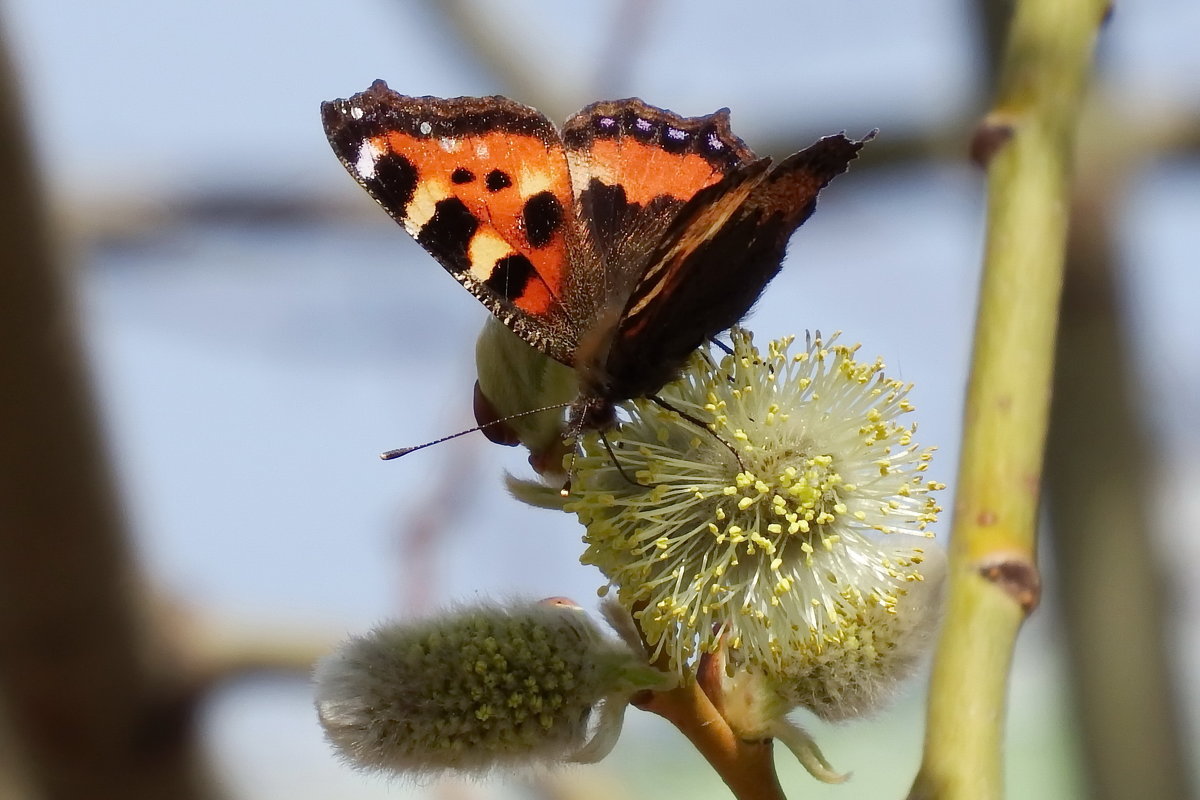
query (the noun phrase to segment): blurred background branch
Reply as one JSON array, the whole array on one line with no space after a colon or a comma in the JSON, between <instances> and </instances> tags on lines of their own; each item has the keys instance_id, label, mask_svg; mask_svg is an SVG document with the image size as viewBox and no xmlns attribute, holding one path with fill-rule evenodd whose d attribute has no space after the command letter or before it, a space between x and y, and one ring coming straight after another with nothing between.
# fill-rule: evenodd
<instances>
[{"instance_id":1,"label":"blurred background branch","mask_svg":"<svg viewBox=\"0 0 1200 800\"><path fill-rule=\"evenodd\" d=\"M141 578L134 566L83 360L72 291L53 241L27 141L28 132L4 40L0 40L0 157L6 182L0 201L0 294L6 306L0 317L0 373L5 377L0 402L0 703L24 773L24 796L41 800L172 798L183 800L211 796L197 751L193 724L196 698L184 692L163 653L144 625L137 596Z\"/></svg>"},{"instance_id":2,"label":"blurred background branch","mask_svg":"<svg viewBox=\"0 0 1200 800\"><path fill-rule=\"evenodd\" d=\"M213 187L162 197L147 195L109 197L101 202L66 200L57 212L69 230L81 240L109 246L138 246L168 234L175 227L214 224L285 226L375 221L376 210L352 197L303 194L267 184L259 187ZM1100 87L1093 93L1092 108L1107 110L1089 115L1090 122L1111 135L1118 157L1137 157L1141 163L1158 159L1200 156L1200 114L1192 107L1167 108L1132 119L1121 114L1121 100ZM966 144L978 117L969 114L956 123L941 123L927 130L885 130L860 157L865 169L963 164L967 157ZM756 141L754 151L780 159L797 149L795 134L777 129L772 138ZM523 101L540 108L523 94L513 93ZM561 121L577 108L553 118Z\"/></svg>"},{"instance_id":3,"label":"blurred background branch","mask_svg":"<svg viewBox=\"0 0 1200 800\"><path fill-rule=\"evenodd\" d=\"M1130 325L1117 297L1121 263L1113 233L1117 224L1117 205L1128 193L1129 178L1147 156L1131 139L1111 139L1115 127L1105 124L1110 108L1090 115L1082 131L1078 168L1072 196L1072 222L1068 243L1046 471L1048 514L1052 529L1051 579L1058 588L1070 664L1068 671L1085 761L1086 797L1104 800L1138 797L1188 798L1197 796L1180 705L1178 666L1171 661L1178 625L1172 607L1173 586L1163 570L1161 525L1167 522L1153 498L1161 476L1138 402L1137 377L1129 353Z\"/></svg>"}]
</instances>

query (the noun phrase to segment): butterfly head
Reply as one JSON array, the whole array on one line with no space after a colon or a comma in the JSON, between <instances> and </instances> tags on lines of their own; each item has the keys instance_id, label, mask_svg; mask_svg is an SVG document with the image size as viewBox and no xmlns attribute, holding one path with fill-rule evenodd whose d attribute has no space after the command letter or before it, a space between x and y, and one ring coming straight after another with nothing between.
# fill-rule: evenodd
<instances>
[{"instance_id":1,"label":"butterfly head","mask_svg":"<svg viewBox=\"0 0 1200 800\"><path fill-rule=\"evenodd\" d=\"M613 429L617 424L616 408L610 400L601 397L586 395L580 395L569 407L568 419L566 431L567 438L575 438L588 431L603 432Z\"/></svg>"}]
</instances>

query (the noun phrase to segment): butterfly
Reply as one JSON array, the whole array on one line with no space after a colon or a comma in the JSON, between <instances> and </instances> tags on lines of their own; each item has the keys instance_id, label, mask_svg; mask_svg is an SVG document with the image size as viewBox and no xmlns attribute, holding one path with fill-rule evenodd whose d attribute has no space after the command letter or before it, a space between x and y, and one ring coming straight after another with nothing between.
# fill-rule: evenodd
<instances>
[{"instance_id":1,"label":"butterfly","mask_svg":"<svg viewBox=\"0 0 1200 800\"><path fill-rule=\"evenodd\" d=\"M684 117L634 98L592 103L558 129L539 111L501 96L444 98L402 96L377 79L367 91L321 104L322 121L332 149L353 178L492 314L529 345L576 371L579 390L567 417L566 438L615 425L617 404L658 392L702 343L740 321L779 271L790 235L813 213L819 191L846 169L873 132L859 142L836 133L774 164L769 158L759 158L730 130L729 109L698 117Z\"/></svg>"}]
</instances>

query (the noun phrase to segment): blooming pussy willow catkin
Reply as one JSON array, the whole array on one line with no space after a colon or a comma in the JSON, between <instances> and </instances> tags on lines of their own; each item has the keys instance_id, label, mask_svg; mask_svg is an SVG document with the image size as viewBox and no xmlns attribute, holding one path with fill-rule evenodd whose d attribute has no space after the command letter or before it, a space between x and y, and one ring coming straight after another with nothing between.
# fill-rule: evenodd
<instances>
[{"instance_id":1,"label":"blooming pussy willow catkin","mask_svg":"<svg viewBox=\"0 0 1200 800\"><path fill-rule=\"evenodd\" d=\"M586 526L584 562L596 565L616 588L619 601L634 614L647 643L678 673L688 670L698 651L714 651L722 641L732 663L779 677L810 674L830 643L867 641L863 621L894 613L911 583L920 581L926 528L940 510L930 493L943 487L925 477L932 452L913 443L914 426L898 421L911 407L906 398L910 386L884 376L882 361L858 362L856 349L816 337L800 352L790 355L791 338L772 342L760 353L747 331L733 330L733 353L716 360L704 350L695 354L679 378L657 396L692 420L643 398L627 406L631 418L609 437L616 460L596 437L589 437L577 465L571 509Z\"/></svg>"},{"instance_id":2,"label":"blooming pussy willow catkin","mask_svg":"<svg viewBox=\"0 0 1200 800\"><path fill-rule=\"evenodd\" d=\"M653 669L624 642L605 636L584 611L561 600L536 603L478 604L422 621L385 625L364 636L352 638L318 664L315 673L317 711L327 737L345 759L356 766L418 775L448 771L479 773L495 768L518 768L572 761L593 761L605 756L617 739L626 702L636 690L664 687L663 674Z\"/></svg>"}]
</instances>

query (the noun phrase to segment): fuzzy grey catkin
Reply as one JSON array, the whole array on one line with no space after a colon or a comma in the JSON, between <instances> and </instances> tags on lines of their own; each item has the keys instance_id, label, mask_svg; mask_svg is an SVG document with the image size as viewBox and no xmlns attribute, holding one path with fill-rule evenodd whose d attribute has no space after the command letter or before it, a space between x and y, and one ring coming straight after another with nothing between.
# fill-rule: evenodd
<instances>
[{"instance_id":1,"label":"fuzzy grey catkin","mask_svg":"<svg viewBox=\"0 0 1200 800\"><path fill-rule=\"evenodd\" d=\"M594 711L603 703L624 702L648 677L648 668L624 643L606 637L582 610L564 604L526 603L507 606L479 604L426 620L380 626L368 635L354 637L318 664L315 673L317 710L328 738L347 761L360 768L419 774L452 771L478 773L502 767L518 768L567 761L587 745Z\"/></svg>"}]
</instances>

